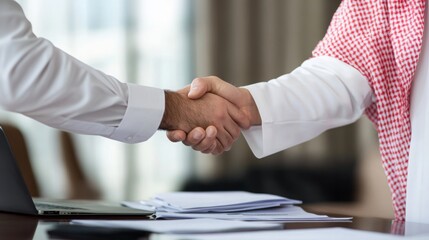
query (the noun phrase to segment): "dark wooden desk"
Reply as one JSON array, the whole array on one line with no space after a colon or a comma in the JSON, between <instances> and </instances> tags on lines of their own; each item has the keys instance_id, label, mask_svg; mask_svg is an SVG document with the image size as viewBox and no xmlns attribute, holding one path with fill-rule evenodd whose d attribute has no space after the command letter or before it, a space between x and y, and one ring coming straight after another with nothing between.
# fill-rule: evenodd
<instances>
[{"instance_id":1,"label":"dark wooden desk","mask_svg":"<svg viewBox=\"0 0 429 240\"><path fill-rule=\"evenodd\" d=\"M67 223L74 219L99 219L120 220L124 219L129 220L147 220L147 217L132 216L128 217L117 217L113 216L103 217L88 216L70 217L46 217L30 216L17 214L13 214L0 212L0 239L21 240L34 240L43 240L50 239L46 231L54 227L55 225Z\"/></svg>"},{"instance_id":2,"label":"dark wooden desk","mask_svg":"<svg viewBox=\"0 0 429 240\"><path fill-rule=\"evenodd\" d=\"M44 218L14 214L0 213L0 239L12 239L21 240L25 239L44 240L49 238L46 232L48 229L52 228L57 224L65 223L69 222L72 218ZM341 227L364 230L378 232L396 234L404 234L404 226L401 222L396 224L392 220L373 218L358 218L354 218L352 222L328 223L289 223L285 224L285 229L323 228L324 227ZM103 217L81 217L78 219L128 219L146 219L143 217L135 217L129 218L111 217L107 218ZM422 225L416 228L425 229L429 232L429 225L421 224Z\"/></svg>"}]
</instances>

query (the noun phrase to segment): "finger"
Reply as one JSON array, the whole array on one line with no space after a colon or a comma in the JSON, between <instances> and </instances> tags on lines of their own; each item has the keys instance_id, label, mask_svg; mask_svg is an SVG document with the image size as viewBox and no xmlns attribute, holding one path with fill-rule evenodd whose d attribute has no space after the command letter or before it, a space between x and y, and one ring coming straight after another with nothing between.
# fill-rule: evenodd
<instances>
[{"instance_id":1,"label":"finger","mask_svg":"<svg viewBox=\"0 0 429 240\"><path fill-rule=\"evenodd\" d=\"M225 128L221 128L217 127L218 129L218 133L216 138L219 142L221 144L218 144L217 149L222 149L222 151L230 146L234 141L233 137Z\"/></svg>"},{"instance_id":2,"label":"finger","mask_svg":"<svg viewBox=\"0 0 429 240\"><path fill-rule=\"evenodd\" d=\"M216 141L216 134L214 134L210 133L211 130L209 126L206 130L206 134L204 139L199 143L193 146L192 148L195 150L200 151L204 153L209 153L212 148L214 148L213 145L217 146Z\"/></svg>"},{"instance_id":3,"label":"finger","mask_svg":"<svg viewBox=\"0 0 429 240\"><path fill-rule=\"evenodd\" d=\"M184 141L186 138L186 133L184 131L180 130L174 130L172 131L167 131L166 133L167 137L171 142L175 142Z\"/></svg>"},{"instance_id":4,"label":"finger","mask_svg":"<svg viewBox=\"0 0 429 240\"><path fill-rule=\"evenodd\" d=\"M216 147L223 150L229 148L232 144L238 137L240 133L240 128L234 121L230 116L228 112L228 107L235 108L232 104L222 99L221 98L221 103L219 108L221 108L225 110L213 112L213 114L215 117L214 123L218 132L216 139L221 143Z\"/></svg>"},{"instance_id":5,"label":"finger","mask_svg":"<svg viewBox=\"0 0 429 240\"><path fill-rule=\"evenodd\" d=\"M231 148L233 143L239 138L241 131L240 127L231 119L230 119L224 122L224 130L219 132L221 133L219 135L218 133L218 138L220 141L222 145L216 147L215 154L219 154L225 151L229 151ZM221 134L223 133L224 135Z\"/></svg>"},{"instance_id":6,"label":"finger","mask_svg":"<svg viewBox=\"0 0 429 240\"><path fill-rule=\"evenodd\" d=\"M239 110L235 105L229 104L228 103L227 110L227 111L229 115L234 121L234 122L238 124L240 128L246 129L250 128L251 123L249 118L244 112Z\"/></svg>"},{"instance_id":7,"label":"finger","mask_svg":"<svg viewBox=\"0 0 429 240\"><path fill-rule=\"evenodd\" d=\"M205 78L197 78L193 80L190 86L188 97L192 99L198 99L202 97L203 95L209 91L209 87L211 88Z\"/></svg>"},{"instance_id":8,"label":"finger","mask_svg":"<svg viewBox=\"0 0 429 240\"><path fill-rule=\"evenodd\" d=\"M231 142L227 145L223 147L227 148L230 147L233 143L234 142L237 140L240 135L241 131L240 126L231 118L223 124L225 129L229 134L232 138L232 142Z\"/></svg>"},{"instance_id":9,"label":"finger","mask_svg":"<svg viewBox=\"0 0 429 240\"><path fill-rule=\"evenodd\" d=\"M206 129L206 136L209 137L215 138L217 134L217 128L214 126L208 126Z\"/></svg>"},{"instance_id":10,"label":"finger","mask_svg":"<svg viewBox=\"0 0 429 240\"><path fill-rule=\"evenodd\" d=\"M215 146L217 147L210 153L212 154L216 156L217 156L223 153L225 149L226 148L223 148L219 143Z\"/></svg>"},{"instance_id":11,"label":"finger","mask_svg":"<svg viewBox=\"0 0 429 240\"><path fill-rule=\"evenodd\" d=\"M210 147L204 150L201 150L202 153L211 153L215 150L217 145L218 145L218 141L216 139L217 131L216 127L212 126L210 126L206 128L206 138L209 138L214 139L214 140ZM220 146L220 143L219 144Z\"/></svg>"},{"instance_id":12,"label":"finger","mask_svg":"<svg viewBox=\"0 0 429 240\"><path fill-rule=\"evenodd\" d=\"M190 86L190 90L187 96L192 99L197 99L204 95L206 92L210 92L222 97L234 104L239 104L241 100L241 93L239 89L233 85L226 82L215 76L208 77L203 77L194 79Z\"/></svg>"},{"instance_id":13,"label":"finger","mask_svg":"<svg viewBox=\"0 0 429 240\"><path fill-rule=\"evenodd\" d=\"M217 146L217 141L215 141L213 145L208 149L204 151L201 152L207 154L213 153Z\"/></svg>"},{"instance_id":14,"label":"finger","mask_svg":"<svg viewBox=\"0 0 429 240\"><path fill-rule=\"evenodd\" d=\"M183 142L185 145L194 147L193 146L197 145L205 138L206 134L204 129L200 127L196 127L189 132L186 138Z\"/></svg>"},{"instance_id":15,"label":"finger","mask_svg":"<svg viewBox=\"0 0 429 240\"><path fill-rule=\"evenodd\" d=\"M230 148L235 141L239 138L241 132L240 125L238 125L236 120L234 120L235 116L236 119L242 118L241 121L245 120L248 118L239 115L242 115L239 110L233 105L231 103L227 103L227 110L228 116L226 117L226 121L224 121L224 127L226 131L230 134L232 138L232 142L225 146L224 144L225 150ZM230 116L234 116L234 117L232 117Z\"/></svg>"}]
</instances>

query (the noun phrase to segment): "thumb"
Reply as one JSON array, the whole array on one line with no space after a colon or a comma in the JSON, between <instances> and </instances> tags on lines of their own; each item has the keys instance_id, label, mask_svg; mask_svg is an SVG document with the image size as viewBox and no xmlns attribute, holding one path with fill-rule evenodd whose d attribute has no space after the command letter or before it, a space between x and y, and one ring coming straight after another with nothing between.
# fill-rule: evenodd
<instances>
[{"instance_id":1,"label":"thumb","mask_svg":"<svg viewBox=\"0 0 429 240\"><path fill-rule=\"evenodd\" d=\"M204 78L197 78L193 80L190 86L190 91L189 89L188 97L192 99L198 99L202 97L203 95L209 91L209 83L206 81L204 81Z\"/></svg>"},{"instance_id":2,"label":"thumb","mask_svg":"<svg viewBox=\"0 0 429 240\"><path fill-rule=\"evenodd\" d=\"M187 96L192 99L197 99L201 97L208 92L215 94L227 100L236 105L239 105L241 98L241 94L240 89L224 81L219 78L214 76L206 77L198 78L194 79L190 86L190 90Z\"/></svg>"}]
</instances>

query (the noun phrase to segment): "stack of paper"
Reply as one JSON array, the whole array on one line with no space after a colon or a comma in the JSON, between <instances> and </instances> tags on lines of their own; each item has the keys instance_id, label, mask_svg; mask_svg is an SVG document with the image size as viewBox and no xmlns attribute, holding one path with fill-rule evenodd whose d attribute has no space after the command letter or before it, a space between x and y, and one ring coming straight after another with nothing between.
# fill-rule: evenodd
<instances>
[{"instance_id":1,"label":"stack of paper","mask_svg":"<svg viewBox=\"0 0 429 240\"><path fill-rule=\"evenodd\" d=\"M181 213L167 212L157 211L155 214L156 218L161 219L184 219L207 218L214 219L231 220L254 221L289 222L311 222L334 221L347 221L352 219L350 217L340 218L333 218L326 215L320 215L309 213L305 211L301 208L297 206L287 205L288 206L283 206L265 209L235 212L223 213Z\"/></svg>"},{"instance_id":2,"label":"stack of paper","mask_svg":"<svg viewBox=\"0 0 429 240\"><path fill-rule=\"evenodd\" d=\"M325 215L319 215L308 213L299 207L292 205L302 203L300 201L269 194L260 194L245 192L173 192L161 194L148 201L140 202L124 202L123 205L134 208L155 211L155 218L160 219L181 219L204 218L228 220L259 221L303 222L318 221L346 221L352 218L332 218Z\"/></svg>"},{"instance_id":3,"label":"stack of paper","mask_svg":"<svg viewBox=\"0 0 429 240\"><path fill-rule=\"evenodd\" d=\"M267 208L285 205L298 204L302 202L270 194L260 194L245 192L173 192L171 193L165 193L158 195L148 203L155 206L157 211L188 213L217 212L233 212Z\"/></svg>"}]
</instances>

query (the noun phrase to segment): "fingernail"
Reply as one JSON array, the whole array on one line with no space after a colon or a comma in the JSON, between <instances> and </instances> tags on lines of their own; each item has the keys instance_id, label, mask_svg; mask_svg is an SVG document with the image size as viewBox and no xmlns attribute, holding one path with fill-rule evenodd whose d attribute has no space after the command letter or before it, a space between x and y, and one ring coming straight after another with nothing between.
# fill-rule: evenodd
<instances>
[{"instance_id":1,"label":"fingernail","mask_svg":"<svg viewBox=\"0 0 429 240\"><path fill-rule=\"evenodd\" d=\"M214 137L215 136L215 132L212 128L208 128L206 132L207 136L210 137Z\"/></svg>"},{"instance_id":2,"label":"fingernail","mask_svg":"<svg viewBox=\"0 0 429 240\"><path fill-rule=\"evenodd\" d=\"M201 139L202 135L200 132L196 132L193 134L193 138L196 140L197 140Z\"/></svg>"},{"instance_id":3,"label":"fingernail","mask_svg":"<svg viewBox=\"0 0 429 240\"><path fill-rule=\"evenodd\" d=\"M172 136L175 141L179 140L178 134L173 134L173 136Z\"/></svg>"}]
</instances>

